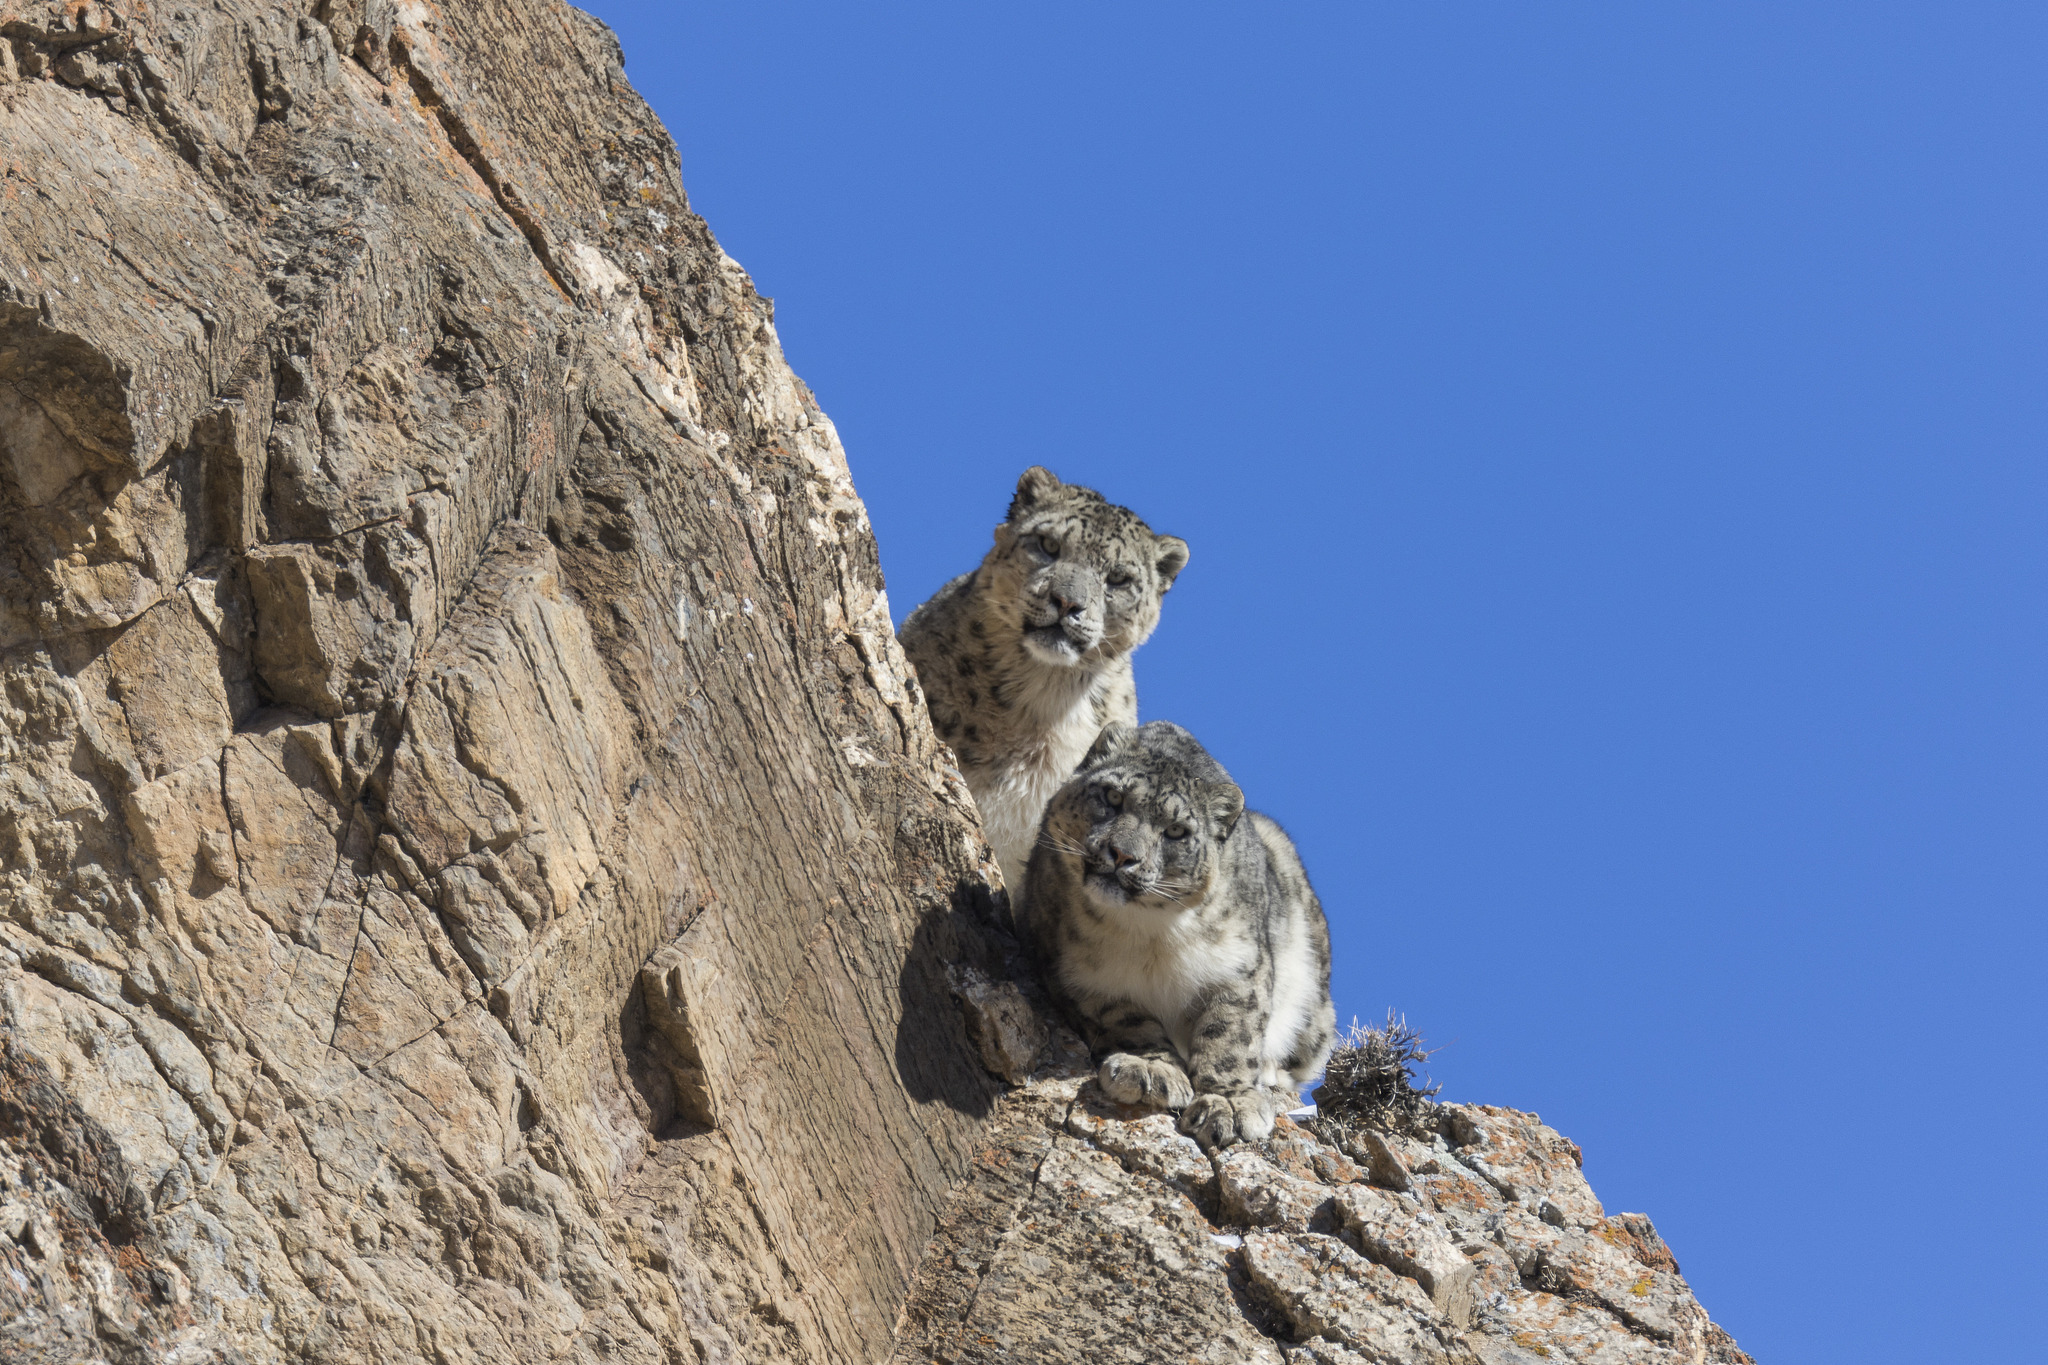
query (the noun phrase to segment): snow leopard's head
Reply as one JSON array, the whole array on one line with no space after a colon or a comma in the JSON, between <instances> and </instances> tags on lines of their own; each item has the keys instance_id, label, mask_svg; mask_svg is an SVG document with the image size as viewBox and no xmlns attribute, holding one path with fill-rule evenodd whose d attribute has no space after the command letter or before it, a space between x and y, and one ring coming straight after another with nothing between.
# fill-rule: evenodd
<instances>
[{"instance_id":1,"label":"snow leopard's head","mask_svg":"<svg viewBox=\"0 0 2048 1365\"><path fill-rule=\"evenodd\" d=\"M1051 855L1066 860L1088 898L1104 910L1135 906L1172 912L1198 907L1207 899L1220 871L1224 846L1236 828L1243 811L1243 793L1185 728L1158 720L1137 728L1115 723L1104 728L1074 776L1050 803L1040 845Z\"/></svg>"},{"instance_id":2,"label":"snow leopard's head","mask_svg":"<svg viewBox=\"0 0 2048 1365\"><path fill-rule=\"evenodd\" d=\"M1162 597L1188 559L1188 546L1177 537L1155 534L1138 516L1089 489L1064 483L1040 466L1022 474L1006 520L994 530L995 544L983 567L984 582L1014 607L1025 651L1039 662L1056 666L1101 668L1128 653L1148 638L1158 621Z\"/></svg>"}]
</instances>

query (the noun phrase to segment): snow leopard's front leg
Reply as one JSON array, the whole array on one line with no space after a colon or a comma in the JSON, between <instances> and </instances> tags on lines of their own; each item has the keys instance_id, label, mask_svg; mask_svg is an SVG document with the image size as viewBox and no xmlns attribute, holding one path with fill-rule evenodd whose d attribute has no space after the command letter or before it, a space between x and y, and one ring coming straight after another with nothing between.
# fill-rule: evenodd
<instances>
[{"instance_id":1,"label":"snow leopard's front leg","mask_svg":"<svg viewBox=\"0 0 2048 1365\"><path fill-rule=\"evenodd\" d=\"M1093 1054L1104 1058L1098 1073L1098 1082L1108 1097L1121 1103L1144 1104L1179 1109L1193 1098L1194 1090L1162 1023L1128 1001L1113 1000L1079 1006L1078 1012L1083 1032Z\"/></svg>"},{"instance_id":2,"label":"snow leopard's front leg","mask_svg":"<svg viewBox=\"0 0 2048 1365\"><path fill-rule=\"evenodd\" d=\"M1270 1000L1256 991L1220 991L1206 1001L1194 1021L1191 1068L1196 1097L1182 1112L1179 1128L1206 1147L1222 1147L1237 1141L1255 1141L1270 1135L1273 1116L1284 1108L1284 1097L1259 1086L1259 1051L1269 1022Z\"/></svg>"}]
</instances>

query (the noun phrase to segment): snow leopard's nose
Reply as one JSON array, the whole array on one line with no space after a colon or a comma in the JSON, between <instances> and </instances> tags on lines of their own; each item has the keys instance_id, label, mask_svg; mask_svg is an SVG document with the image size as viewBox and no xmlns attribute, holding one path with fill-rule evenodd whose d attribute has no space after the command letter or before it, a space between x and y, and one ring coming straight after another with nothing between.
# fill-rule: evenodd
<instances>
[{"instance_id":1,"label":"snow leopard's nose","mask_svg":"<svg viewBox=\"0 0 2048 1365\"><path fill-rule=\"evenodd\" d=\"M1055 609L1061 622L1073 622L1085 617L1102 592L1100 578L1083 564L1062 563L1055 566L1045 583L1046 600Z\"/></svg>"},{"instance_id":2,"label":"snow leopard's nose","mask_svg":"<svg viewBox=\"0 0 2048 1365\"><path fill-rule=\"evenodd\" d=\"M1114 862L1116 870L1120 871L1140 861L1139 855L1129 851L1122 841L1112 838L1108 843L1106 849Z\"/></svg>"}]
</instances>

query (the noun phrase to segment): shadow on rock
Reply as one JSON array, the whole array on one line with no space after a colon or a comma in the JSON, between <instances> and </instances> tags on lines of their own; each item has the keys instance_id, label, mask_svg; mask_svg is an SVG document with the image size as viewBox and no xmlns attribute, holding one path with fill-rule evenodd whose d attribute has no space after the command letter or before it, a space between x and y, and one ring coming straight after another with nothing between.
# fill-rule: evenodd
<instances>
[{"instance_id":1,"label":"shadow on rock","mask_svg":"<svg viewBox=\"0 0 2048 1365\"><path fill-rule=\"evenodd\" d=\"M902 1007L895 1047L895 1067L908 1095L920 1102L941 1102L975 1118L985 1117L1005 1085L982 1065L980 1051L969 1036L955 992L963 968L988 977L1007 976L1010 945L997 923L997 908L986 884L964 877L955 886L949 905L929 905L919 922L899 979Z\"/></svg>"}]
</instances>

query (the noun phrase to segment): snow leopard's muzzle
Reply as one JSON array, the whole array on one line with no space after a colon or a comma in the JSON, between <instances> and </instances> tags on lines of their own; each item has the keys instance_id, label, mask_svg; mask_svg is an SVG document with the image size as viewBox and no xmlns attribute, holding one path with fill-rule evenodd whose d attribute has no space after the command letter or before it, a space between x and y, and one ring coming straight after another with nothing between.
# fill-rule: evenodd
<instances>
[{"instance_id":1,"label":"snow leopard's muzzle","mask_svg":"<svg viewBox=\"0 0 2048 1365\"><path fill-rule=\"evenodd\" d=\"M1144 822L1126 814L1097 826L1084 840L1084 880L1099 899L1114 904L1175 900L1163 877L1162 844L1159 835Z\"/></svg>"},{"instance_id":2,"label":"snow leopard's muzzle","mask_svg":"<svg viewBox=\"0 0 2048 1365\"><path fill-rule=\"evenodd\" d=\"M1023 639L1028 649L1043 661L1068 665L1078 663L1101 643L1104 632L1105 585L1102 575L1083 565L1064 562L1051 566L1031 584L1026 599Z\"/></svg>"},{"instance_id":3,"label":"snow leopard's muzzle","mask_svg":"<svg viewBox=\"0 0 2048 1365\"><path fill-rule=\"evenodd\" d=\"M1098 897L1112 903L1124 903L1138 899L1152 891L1157 878L1156 859L1134 859L1127 853L1110 845L1110 841L1103 839L1085 860L1085 881Z\"/></svg>"}]
</instances>

